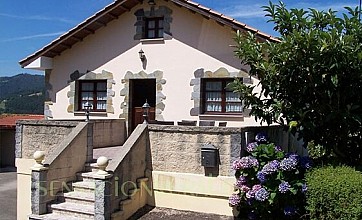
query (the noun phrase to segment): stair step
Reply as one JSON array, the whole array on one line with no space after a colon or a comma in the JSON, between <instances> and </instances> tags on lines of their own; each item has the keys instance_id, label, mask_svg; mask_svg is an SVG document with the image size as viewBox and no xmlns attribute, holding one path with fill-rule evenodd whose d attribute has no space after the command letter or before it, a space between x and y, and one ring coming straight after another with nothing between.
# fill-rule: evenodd
<instances>
[{"instance_id":1,"label":"stair step","mask_svg":"<svg viewBox=\"0 0 362 220\"><path fill-rule=\"evenodd\" d=\"M113 213L112 212L111 219L124 219L125 212L123 211L118 211Z\"/></svg>"},{"instance_id":2,"label":"stair step","mask_svg":"<svg viewBox=\"0 0 362 220\"><path fill-rule=\"evenodd\" d=\"M78 181L89 182L93 182L95 181L94 176L98 170L94 170L96 171L87 172L83 172L75 174L77 175L77 179Z\"/></svg>"},{"instance_id":3,"label":"stair step","mask_svg":"<svg viewBox=\"0 0 362 220\"><path fill-rule=\"evenodd\" d=\"M84 220L84 218L78 217L68 216L60 215L52 213L50 213L48 214L38 215L32 214L29 216L29 220ZM91 217L90 219L92 219Z\"/></svg>"},{"instance_id":4,"label":"stair step","mask_svg":"<svg viewBox=\"0 0 362 220\"><path fill-rule=\"evenodd\" d=\"M75 192L94 192L95 188L95 182L89 181L79 181L81 182L76 182L72 184L73 188Z\"/></svg>"},{"instance_id":5,"label":"stair step","mask_svg":"<svg viewBox=\"0 0 362 220\"><path fill-rule=\"evenodd\" d=\"M120 203L122 205L127 205L132 203L132 199L124 199L126 200L121 200Z\"/></svg>"},{"instance_id":6,"label":"stair step","mask_svg":"<svg viewBox=\"0 0 362 220\"><path fill-rule=\"evenodd\" d=\"M74 191L71 192L65 193L64 194L65 202L80 204L93 205L94 205L95 200L95 196L94 192L93 192Z\"/></svg>"},{"instance_id":7,"label":"stair step","mask_svg":"<svg viewBox=\"0 0 362 220\"><path fill-rule=\"evenodd\" d=\"M68 216L73 217L85 219L94 219L94 205L88 205L75 203L65 202L66 203L52 204L51 207L52 211L54 215Z\"/></svg>"}]
</instances>

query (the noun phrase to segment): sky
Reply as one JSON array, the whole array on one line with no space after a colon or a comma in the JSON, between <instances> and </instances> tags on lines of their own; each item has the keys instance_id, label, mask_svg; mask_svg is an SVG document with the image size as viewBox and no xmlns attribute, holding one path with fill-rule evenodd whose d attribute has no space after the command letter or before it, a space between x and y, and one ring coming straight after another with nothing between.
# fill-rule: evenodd
<instances>
[{"instance_id":1,"label":"sky","mask_svg":"<svg viewBox=\"0 0 362 220\"><path fill-rule=\"evenodd\" d=\"M112 2L114 0L0 0L0 76L13 76L21 73L40 74L44 72L21 68L18 62L42 48L61 35L74 27L86 19ZM234 18L252 27L260 30L266 33L276 36L277 33L273 31L273 24L269 23L261 7L268 4L269 0L192 0L212 9ZM359 0L283 0L288 8L315 8L321 10L327 10L330 8L337 11L344 11L344 6L355 7L359 5ZM272 2L276 3L279 1L273 0Z\"/></svg>"}]
</instances>

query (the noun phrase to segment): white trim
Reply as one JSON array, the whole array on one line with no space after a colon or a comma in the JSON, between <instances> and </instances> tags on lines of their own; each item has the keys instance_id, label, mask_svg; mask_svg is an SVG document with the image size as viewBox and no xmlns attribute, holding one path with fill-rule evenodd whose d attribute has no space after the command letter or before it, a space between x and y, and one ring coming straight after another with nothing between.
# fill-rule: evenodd
<instances>
[{"instance_id":1,"label":"white trim","mask_svg":"<svg viewBox=\"0 0 362 220\"><path fill-rule=\"evenodd\" d=\"M29 64L23 67L26 69L42 70L51 69L53 68L53 59L48 57L41 56Z\"/></svg>"}]
</instances>

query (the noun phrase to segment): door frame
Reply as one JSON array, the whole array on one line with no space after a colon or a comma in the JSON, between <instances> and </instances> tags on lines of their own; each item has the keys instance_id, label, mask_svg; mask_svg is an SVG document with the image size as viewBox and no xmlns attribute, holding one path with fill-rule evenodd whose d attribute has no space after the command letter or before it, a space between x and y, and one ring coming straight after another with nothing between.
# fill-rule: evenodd
<instances>
[{"instance_id":1,"label":"door frame","mask_svg":"<svg viewBox=\"0 0 362 220\"><path fill-rule=\"evenodd\" d=\"M149 120L155 120L156 94L156 78L146 78L144 79L130 79L129 84L129 110L128 125L130 133L134 130L137 125L143 122L143 116L140 120L140 114L143 114L142 107L146 100L151 107L149 113Z\"/></svg>"}]
</instances>

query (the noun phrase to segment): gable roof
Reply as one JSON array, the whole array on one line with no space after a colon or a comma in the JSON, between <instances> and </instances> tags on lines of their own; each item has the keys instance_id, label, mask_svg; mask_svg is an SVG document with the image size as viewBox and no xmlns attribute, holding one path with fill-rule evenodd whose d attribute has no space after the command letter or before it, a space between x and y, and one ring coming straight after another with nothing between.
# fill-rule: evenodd
<instances>
[{"instance_id":1,"label":"gable roof","mask_svg":"<svg viewBox=\"0 0 362 220\"><path fill-rule=\"evenodd\" d=\"M89 35L95 33L95 31L104 26L111 21L120 17L123 13L128 12L136 5L142 3L143 0L115 0L115 1L99 11L78 25L39 50L20 61L19 64L24 67L31 63L39 57L43 56L52 58L60 54L64 51L72 47L73 45L82 40ZM260 38L271 41L277 42L279 40L272 36L262 32L247 25L232 18L201 5L198 3L188 0L169 0L178 6L184 7L209 19L212 19L223 25L228 26L236 30L240 30L249 31L256 34Z\"/></svg>"}]
</instances>

